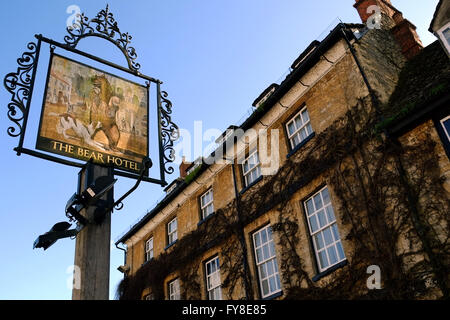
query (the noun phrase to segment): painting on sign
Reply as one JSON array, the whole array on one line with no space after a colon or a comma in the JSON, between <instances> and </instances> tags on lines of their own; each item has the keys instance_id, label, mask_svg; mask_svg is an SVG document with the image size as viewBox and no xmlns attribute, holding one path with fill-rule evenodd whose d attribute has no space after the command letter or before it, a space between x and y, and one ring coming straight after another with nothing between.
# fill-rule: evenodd
<instances>
[{"instance_id":1,"label":"painting on sign","mask_svg":"<svg viewBox=\"0 0 450 320\"><path fill-rule=\"evenodd\" d=\"M38 149L86 161L90 159L99 164L113 164L116 168L139 173L143 157L148 156L148 91L147 87L105 72L56 54L52 54L48 74L36 147Z\"/></svg>"}]
</instances>

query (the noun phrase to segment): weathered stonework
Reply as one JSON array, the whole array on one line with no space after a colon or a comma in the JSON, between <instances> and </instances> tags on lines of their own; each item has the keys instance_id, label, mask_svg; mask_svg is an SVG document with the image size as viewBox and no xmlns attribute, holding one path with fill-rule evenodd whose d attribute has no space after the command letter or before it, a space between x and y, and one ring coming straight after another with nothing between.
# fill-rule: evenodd
<instances>
[{"instance_id":1,"label":"weathered stonework","mask_svg":"<svg viewBox=\"0 0 450 320\"><path fill-rule=\"evenodd\" d=\"M343 39L336 41L316 64L312 67L252 126L254 130L277 130L279 134L278 149L273 151L270 136L267 142L269 154L276 151L280 166L270 175L265 176L251 187L244 187L241 164L216 163L206 167L165 206L124 242L127 246L127 264L132 268L118 290L122 299L139 299L152 292L157 299L168 298L167 283L178 277L181 282L181 298L186 299L207 299L204 262L217 255L221 264L220 274L222 295L225 299L261 299L261 291L252 238L254 232L267 225L271 225L282 291L274 299L364 299L377 298L400 299L431 299L448 297L450 261L449 202L449 182L450 163L432 121L425 121L397 137L390 137L387 129L380 130L380 103L386 104L396 88L400 73L406 61L393 35L385 29L369 31L359 40L348 43ZM304 201L323 186L328 187L346 260L332 268L320 273L308 225ZM286 134L286 123L306 105L315 135L298 150L291 150ZM209 189L213 189L215 214L202 221L198 198ZM370 264L381 267L382 290L369 290L366 284ZM178 220L178 241L167 249L167 223L176 216ZM154 259L143 265L145 242L150 237L154 238ZM236 147L237 158L250 152L247 144L239 142Z\"/></svg>"}]
</instances>

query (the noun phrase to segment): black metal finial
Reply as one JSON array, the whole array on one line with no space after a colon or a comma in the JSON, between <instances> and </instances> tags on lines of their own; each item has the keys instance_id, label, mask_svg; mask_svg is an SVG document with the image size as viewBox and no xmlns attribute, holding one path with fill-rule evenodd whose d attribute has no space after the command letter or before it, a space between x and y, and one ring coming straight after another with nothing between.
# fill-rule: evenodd
<instances>
[{"instance_id":1,"label":"black metal finial","mask_svg":"<svg viewBox=\"0 0 450 320\"><path fill-rule=\"evenodd\" d=\"M140 69L140 64L136 62L137 56L135 48L130 45L132 37L128 32L124 33L121 32L113 15L109 9L109 4L107 4L105 9L101 10L94 18L90 19L83 13L77 15L78 20L73 25L66 28L68 34L64 38L66 45L72 48L75 48L80 40L87 37L94 36L102 38L111 42L122 51L127 61L129 70L136 72Z\"/></svg>"}]
</instances>

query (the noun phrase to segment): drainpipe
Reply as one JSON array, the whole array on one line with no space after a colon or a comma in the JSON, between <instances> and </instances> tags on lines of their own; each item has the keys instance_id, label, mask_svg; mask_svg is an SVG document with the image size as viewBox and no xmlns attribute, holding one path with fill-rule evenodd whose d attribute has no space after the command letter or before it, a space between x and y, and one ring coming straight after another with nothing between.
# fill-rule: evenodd
<instances>
[{"instance_id":1,"label":"drainpipe","mask_svg":"<svg viewBox=\"0 0 450 320\"><path fill-rule=\"evenodd\" d=\"M240 197L237 186L237 182L235 170L234 158L231 162L233 178L234 188L236 201L236 205L238 221L238 225L239 231L238 236L243 252L244 277L244 285L246 300L253 300L253 297L250 296L251 288L251 275L249 271L249 268L247 256L247 247L243 230L242 220L241 216ZM225 160L229 160L226 157Z\"/></svg>"},{"instance_id":2,"label":"drainpipe","mask_svg":"<svg viewBox=\"0 0 450 320\"><path fill-rule=\"evenodd\" d=\"M124 253L124 266L126 266L126 256L127 252L126 249L119 247L119 245L117 242L115 245L117 249L122 250ZM124 271L124 277L126 277L126 273Z\"/></svg>"}]
</instances>

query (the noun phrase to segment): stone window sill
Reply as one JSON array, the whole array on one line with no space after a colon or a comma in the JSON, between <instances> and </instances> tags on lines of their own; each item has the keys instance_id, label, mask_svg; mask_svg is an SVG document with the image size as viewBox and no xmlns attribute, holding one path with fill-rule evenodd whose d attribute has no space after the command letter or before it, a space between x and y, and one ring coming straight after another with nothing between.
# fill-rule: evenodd
<instances>
[{"instance_id":1,"label":"stone window sill","mask_svg":"<svg viewBox=\"0 0 450 320\"><path fill-rule=\"evenodd\" d=\"M279 297L283 295L283 291L279 291L279 292L273 294L269 296L262 299L263 300L272 300Z\"/></svg>"},{"instance_id":2,"label":"stone window sill","mask_svg":"<svg viewBox=\"0 0 450 320\"><path fill-rule=\"evenodd\" d=\"M332 266L324 271L314 276L312 279L313 282L316 282L322 278L345 266L349 263L347 262L349 261L345 260L333 266Z\"/></svg>"},{"instance_id":3,"label":"stone window sill","mask_svg":"<svg viewBox=\"0 0 450 320\"><path fill-rule=\"evenodd\" d=\"M178 240L175 240L175 241L167 245L164 249L165 250L167 250L171 247L176 244Z\"/></svg>"},{"instance_id":4,"label":"stone window sill","mask_svg":"<svg viewBox=\"0 0 450 320\"><path fill-rule=\"evenodd\" d=\"M288 158L295 154L299 149L300 149L315 136L315 132L313 132L300 143L293 149L288 153L286 157Z\"/></svg>"},{"instance_id":5,"label":"stone window sill","mask_svg":"<svg viewBox=\"0 0 450 320\"><path fill-rule=\"evenodd\" d=\"M254 181L240 191L240 195L242 195L244 193L256 184L263 179L263 176L262 175L259 177Z\"/></svg>"},{"instance_id":6,"label":"stone window sill","mask_svg":"<svg viewBox=\"0 0 450 320\"><path fill-rule=\"evenodd\" d=\"M207 217L203 219L198 222L197 226L199 226L204 223L210 219L211 219L211 218L215 213L216 212L212 212L212 213L207 216Z\"/></svg>"}]
</instances>

